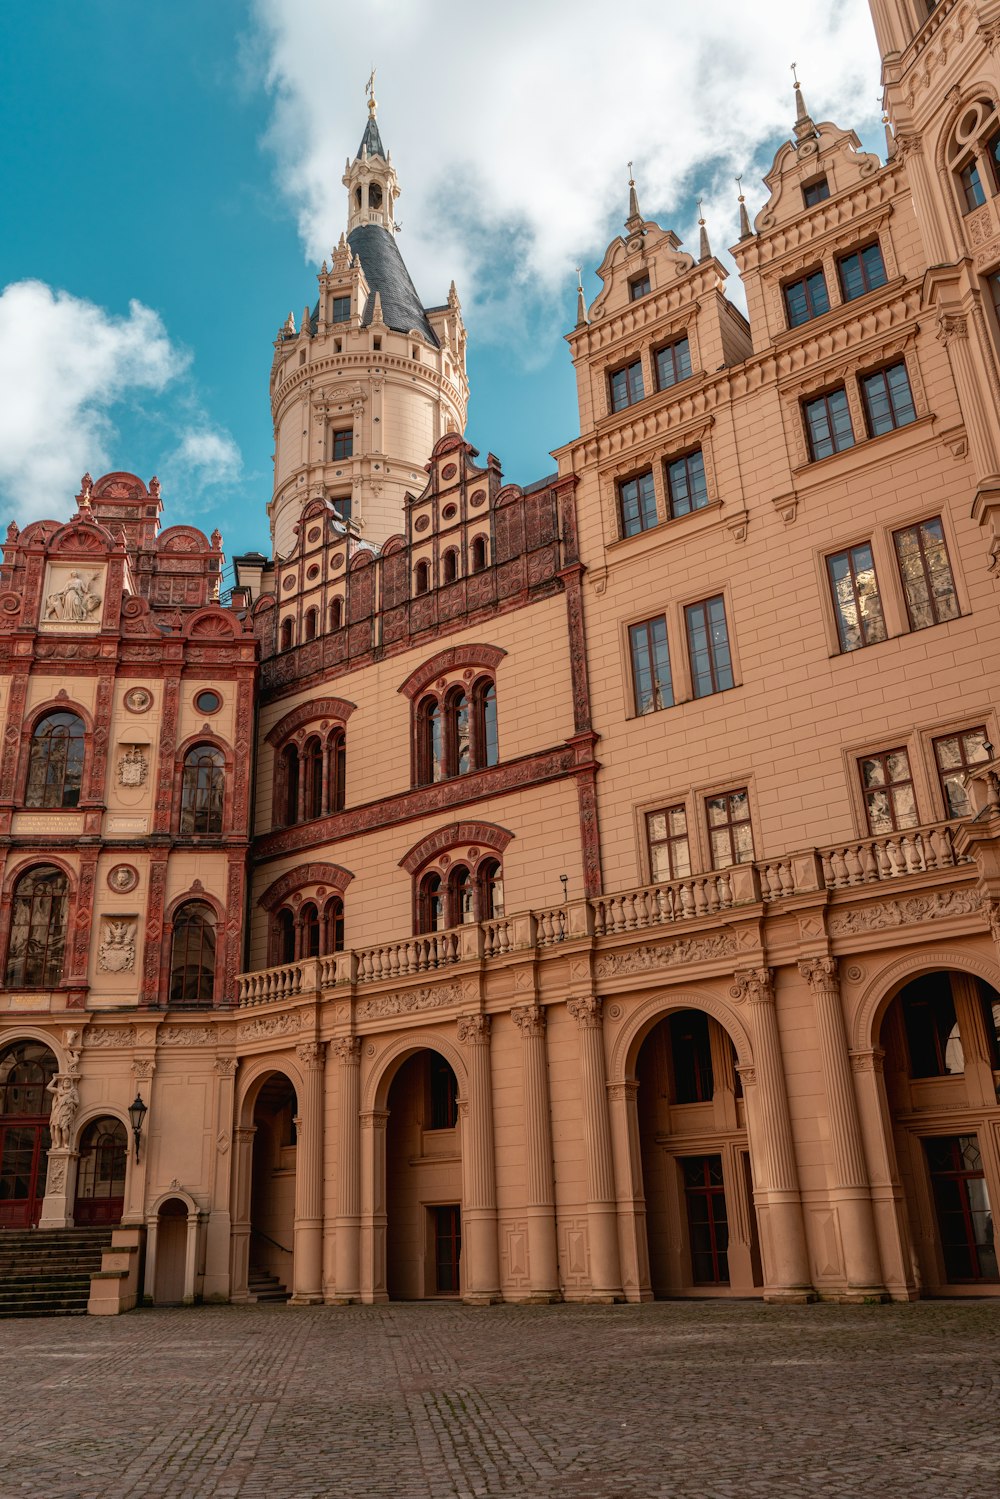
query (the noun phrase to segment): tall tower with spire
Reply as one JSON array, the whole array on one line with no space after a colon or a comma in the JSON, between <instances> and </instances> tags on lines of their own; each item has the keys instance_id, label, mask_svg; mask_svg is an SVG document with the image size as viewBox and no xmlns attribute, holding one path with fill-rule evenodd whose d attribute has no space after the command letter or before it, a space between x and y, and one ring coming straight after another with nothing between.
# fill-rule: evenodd
<instances>
[{"instance_id":1,"label":"tall tower with spire","mask_svg":"<svg viewBox=\"0 0 1000 1499\"><path fill-rule=\"evenodd\" d=\"M448 432L463 433L468 401L464 326L454 281L441 305L424 307L398 249L395 204L401 192L395 168L380 136L373 80L369 81L368 118L356 156L348 159L343 178L347 193L347 227L318 274L318 297L303 309L299 323L291 312L275 339L270 388L274 434L274 485L269 513L274 554L288 555L295 543L299 518L307 501L327 499L364 539L377 545L403 529L403 505L407 491L419 491L425 483L424 467L437 440Z\"/></svg>"}]
</instances>

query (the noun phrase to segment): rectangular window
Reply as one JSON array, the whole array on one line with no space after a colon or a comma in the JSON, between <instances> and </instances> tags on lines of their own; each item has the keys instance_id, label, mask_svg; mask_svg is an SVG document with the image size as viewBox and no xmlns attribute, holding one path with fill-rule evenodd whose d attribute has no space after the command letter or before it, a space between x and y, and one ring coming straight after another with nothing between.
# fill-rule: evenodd
<instances>
[{"instance_id":1,"label":"rectangular window","mask_svg":"<svg viewBox=\"0 0 1000 1499\"><path fill-rule=\"evenodd\" d=\"M689 340L684 337L656 351L655 358L657 385L659 390L666 389L691 376L691 364Z\"/></svg>"},{"instance_id":2,"label":"rectangular window","mask_svg":"<svg viewBox=\"0 0 1000 1499\"><path fill-rule=\"evenodd\" d=\"M729 1285L728 1252L728 1227L721 1154L681 1158L688 1222L692 1278L694 1284Z\"/></svg>"},{"instance_id":3,"label":"rectangular window","mask_svg":"<svg viewBox=\"0 0 1000 1499\"><path fill-rule=\"evenodd\" d=\"M353 429L342 429L332 431L332 459L335 460L351 458L353 451Z\"/></svg>"},{"instance_id":4,"label":"rectangular window","mask_svg":"<svg viewBox=\"0 0 1000 1499\"><path fill-rule=\"evenodd\" d=\"M941 517L933 517L894 533L894 540L911 630L917 630L959 617L959 608Z\"/></svg>"},{"instance_id":5,"label":"rectangular window","mask_svg":"<svg viewBox=\"0 0 1000 1499\"><path fill-rule=\"evenodd\" d=\"M610 375L610 390L612 411L617 412L643 399L644 395L644 385L641 361L636 361Z\"/></svg>"},{"instance_id":6,"label":"rectangular window","mask_svg":"<svg viewBox=\"0 0 1000 1499\"><path fill-rule=\"evenodd\" d=\"M784 286L783 290L789 327L799 326L829 311L829 299L824 275L821 269Z\"/></svg>"},{"instance_id":7,"label":"rectangular window","mask_svg":"<svg viewBox=\"0 0 1000 1499\"><path fill-rule=\"evenodd\" d=\"M886 284L887 279L880 246L877 242L841 258L837 263L842 292L845 301L853 300Z\"/></svg>"},{"instance_id":8,"label":"rectangular window","mask_svg":"<svg viewBox=\"0 0 1000 1499\"><path fill-rule=\"evenodd\" d=\"M930 1176L945 1274L948 1282L995 1282L999 1279L991 1210L977 1136L971 1135L925 1139L924 1144Z\"/></svg>"},{"instance_id":9,"label":"rectangular window","mask_svg":"<svg viewBox=\"0 0 1000 1499\"><path fill-rule=\"evenodd\" d=\"M655 884L688 877L691 872L690 850L687 826L686 809L682 803L646 814L646 826L651 878Z\"/></svg>"},{"instance_id":10,"label":"rectangular window","mask_svg":"<svg viewBox=\"0 0 1000 1499\"><path fill-rule=\"evenodd\" d=\"M802 190L805 207L810 208L829 198L830 194L829 185L825 176L803 186Z\"/></svg>"},{"instance_id":11,"label":"rectangular window","mask_svg":"<svg viewBox=\"0 0 1000 1499\"><path fill-rule=\"evenodd\" d=\"M909 982L900 996L900 1000L910 1062L910 1076L915 1079L964 1074L964 1051L957 1021L950 979L946 973L933 973Z\"/></svg>"},{"instance_id":12,"label":"rectangular window","mask_svg":"<svg viewBox=\"0 0 1000 1499\"><path fill-rule=\"evenodd\" d=\"M881 435L916 420L916 413L907 374L905 363L901 362L862 378L861 382L870 436Z\"/></svg>"},{"instance_id":13,"label":"rectangular window","mask_svg":"<svg viewBox=\"0 0 1000 1499\"><path fill-rule=\"evenodd\" d=\"M622 536L627 537L656 526L658 521L653 475L650 470L619 484L619 499Z\"/></svg>"},{"instance_id":14,"label":"rectangular window","mask_svg":"<svg viewBox=\"0 0 1000 1499\"><path fill-rule=\"evenodd\" d=\"M429 1108L429 1123L427 1127L431 1130L454 1129L458 1123L456 1075L445 1059L437 1053L430 1051L428 1064Z\"/></svg>"},{"instance_id":15,"label":"rectangular window","mask_svg":"<svg viewBox=\"0 0 1000 1499\"><path fill-rule=\"evenodd\" d=\"M948 818L964 818L973 815L966 787L966 776L973 767L989 761L990 754L986 747L988 741L985 727L980 726L933 740L937 769Z\"/></svg>"},{"instance_id":16,"label":"rectangular window","mask_svg":"<svg viewBox=\"0 0 1000 1499\"><path fill-rule=\"evenodd\" d=\"M976 161L972 160L958 174L964 200L966 214L985 204L985 196Z\"/></svg>"},{"instance_id":17,"label":"rectangular window","mask_svg":"<svg viewBox=\"0 0 1000 1499\"><path fill-rule=\"evenodd\" d=\"M650 279L648 273L645 273L629 282L630 299L633 301L637 300L649 294L651 287Z\"/></svg>"},{"instance_id":18,"label":"rectangular window","mask_svg":"<svg viewBox=\"0 0 1000 1499\"><path fill-rule=\"evenodd\" d=\"M346 296L334 296L332 302L332 322L337 323L350 322L351 314L351 296Z\"/></svg>"},{"instance_id":19,"label":"rectangular window","mask_svg":"<svg viewBox=\"0 0 1000 1499\"><path fill-rule=\"evenodd\" d=\"M887 639L887 633L870 542L865 542L826 558L832 591L841 651L848 652Z\"/></svg>"},{"instance_id":20,"label":"rectangular window","mask_svg":"<svg viewBox=\"0 0 1000 1499\"><path fill-rule=\"evenodd\" d=\"M719 595L686 607L685 612L694 696L699 698L734 687L734 680L723 596Z\"/></svg>"},{"instance_id":21,"label":"rectangular window","mask_svg":"<svg viewBox=\"0 0 1000 1499\"><path fill-rule=\"evenodd\" d=\"M811 458L816 461L852 447L855 443L845 388L841 387L829 391L824 395L804 403L803 408Z\"/></svg>"},{"instance_id":22,"label":"rectangular window","mask_svg":"<svg viewBox=\"0 0 1000 1499\"><path fill-rule=\"evenodd\" d=\"M858 761L869 831L872 836L879 836L917 825L919 821L910 766L906 749L900 748L863 757Z\"/></svg>"},{"instance_id":23,"label":"rectangular window","mask_svg":"<svg viewBox=\"0 0 1000 1499\"><path fill-rule=\"evenodd\" d=\"M702 450L698 448L692 452L665 464L668 507L671 518L675 518L688 514L693 510L706 507L709 501Z\"/></svg>"},{"instance_id":24,"label":"rectangular window","mask_svg":"<svg viewBox=\"0 0 1000 1499\"><path fill-rule=\"evenodd\" d=\"M460 1291L461 1209L459 1204L450 1204L433 1207L429 1210L432 1215L434 1238L435 1289L438 1294L456 1294Z\"/></svg>"},{"instance_id":25,"label":"rectangular window","mask_svg":"<svg viewBox=\"0 0 1000 1499\"><path fill-rule=\"evenodd\" d=\"M751 822L748 789L740 789L706 798L706 809L712 856L712 868L719 870L738 864L752 862L755 857Z\"/></svg>"},{"instance_id":26,"label":"rectangular window","mask_svg":"<svg viewBox=\"0 0 1000 1499\"><path fill-rule=\"evenodd\" d=\"M673 700L666 622L665 617L660 616L629 627L635 710L637 715L644 715L673 705Z\"/></svg>"},{"instance_id":27,"label":"rectangular window","mask_svg":"<svg viewBox=\"0 0 1000 1499\"><path fill-rule=\"evenodd\" d=\"M714 1094L714 1084L708 1016L703 1011L685 1010L670 1015L669 1028L674 1088L672 1101L678 1104L710 1102Z\"/></svg>"}]
</instances>

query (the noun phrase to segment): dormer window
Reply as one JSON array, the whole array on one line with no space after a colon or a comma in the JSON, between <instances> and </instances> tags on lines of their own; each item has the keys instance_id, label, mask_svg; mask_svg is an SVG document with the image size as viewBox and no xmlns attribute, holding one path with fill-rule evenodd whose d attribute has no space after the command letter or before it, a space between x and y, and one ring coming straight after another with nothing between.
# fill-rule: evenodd
<instances>
[{"instance_id":1,"label":"dormer window","mask_svg":"<svg viewBox=\"0 0 1000 1499\"><path fill-rule=\"evenodd\" d=\"M341 323L350 321L351 313L351 296L334 296L332 300L332 323Z\"/></svg>"},{"instance_id":2,"label":"dormer window","mask_svg":"<svg viewBox=\"0 0 1000 1499\"><path fill-rule=\"evenodd\" d=\"M823 176L803 185L802 190L805 208L813 208L830 197L830 190L827 178Z\"/></svg>"},{"instance_id":3,"label":"dormer window","mask_svg":"<svg viewBox=\"0 0 1000 1499\"><path fill-rule=\"evenodd\" d=\"M649 294L651 290L651 284L648 272L644 272L639 276L632 279L629 283L629 288L630 300L635 301Z\"/></svg>"},{"instance_id":4,"label":"dormer window","mask_svg":"<svg viewBox=\"0 0 1000 1499\"><path fill-rule=\"evenodd\" d=\"M783 291L789 328L794 328L828 312L830 307L828 293L823 271L817 270L783 286Z\"/></svg>"},{"instance_id":5,"label":"dormer window","mask_svg":"<svg viewBox=\"0 0 1000 1499\"><path fill-rule=\"evenodd\" d=\"M612 373L609 378L611 408L614 413L622 410L644 398L644 383L641 360L636 361Z\"/></svg>"}]
</instances>

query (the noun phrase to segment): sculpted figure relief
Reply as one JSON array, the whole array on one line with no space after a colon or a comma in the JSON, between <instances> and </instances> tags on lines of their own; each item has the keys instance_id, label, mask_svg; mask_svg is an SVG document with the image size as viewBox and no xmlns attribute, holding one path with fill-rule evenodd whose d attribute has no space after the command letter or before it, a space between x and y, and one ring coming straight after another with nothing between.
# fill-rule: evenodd
<instances>
[{"instance_id":1,"label":"sculpted figure relief","mask_svg":"<svg viewBox=\"0 0 1000 1499\"><path fill-rule=\"evenodd\" d=\"M49 593L45 602L44 619L78 623L87 622L99 608L104 597L93 588L99 576L99 571L84 577L77 569L73 569L63 588Z\"/></svg>"},{"instance_id":2,"label":"sculpted figure relief","mask_svg":"<svg viewBox=\"0 0 1000 1499\"><path fill-rule=\"evenodd\" d=\"M57 1149L69 1148L73 1124L80 1102L80 1097L74 1077L64 1074L57 1074L48 1084L47 1091L54 1094L49 1123L52 1148Z\"/></svg>"}]
</instances>

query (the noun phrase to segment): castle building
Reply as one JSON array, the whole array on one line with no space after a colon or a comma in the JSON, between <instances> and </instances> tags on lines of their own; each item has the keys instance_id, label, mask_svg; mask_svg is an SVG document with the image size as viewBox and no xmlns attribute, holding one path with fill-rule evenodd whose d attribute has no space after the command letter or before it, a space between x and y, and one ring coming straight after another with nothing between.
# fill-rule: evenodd
<instances>
[{"instance_id":1,"label":"castle building","mask_svg":"<svg viewBox=\"0 0 1000 1499\"><path fill-rule=\"evenodd\" d=\"M1000 1199L1000 624L1000 0L872 0L889 122L885 162L835 123L813 120L796 82L794 130L765 179L766 201L733 250L748 312L738 310L702 223L697 256L643 213L633 181L625 224L598 268L603 289L567 336L578 384L580 436L555 452L553 473L521 488L465 441L465 334L454 284L442 306L423 307L394 240L398 180L371 104L362 144L346 169L347 231L319 275L316 304L279 330L270 382L276 446L270 556L239 556L231 600L218 601L221 537L159 524L159 486L120 472L83 485L71 519L9 528L0 583L0 1217L6 1235L116 1225L90 1307L284 1294L298 1305L457 1295L472 1303L700 1296L867 1300L1000 1294L991 1205Z\"/></svg>"}]
</instances>

